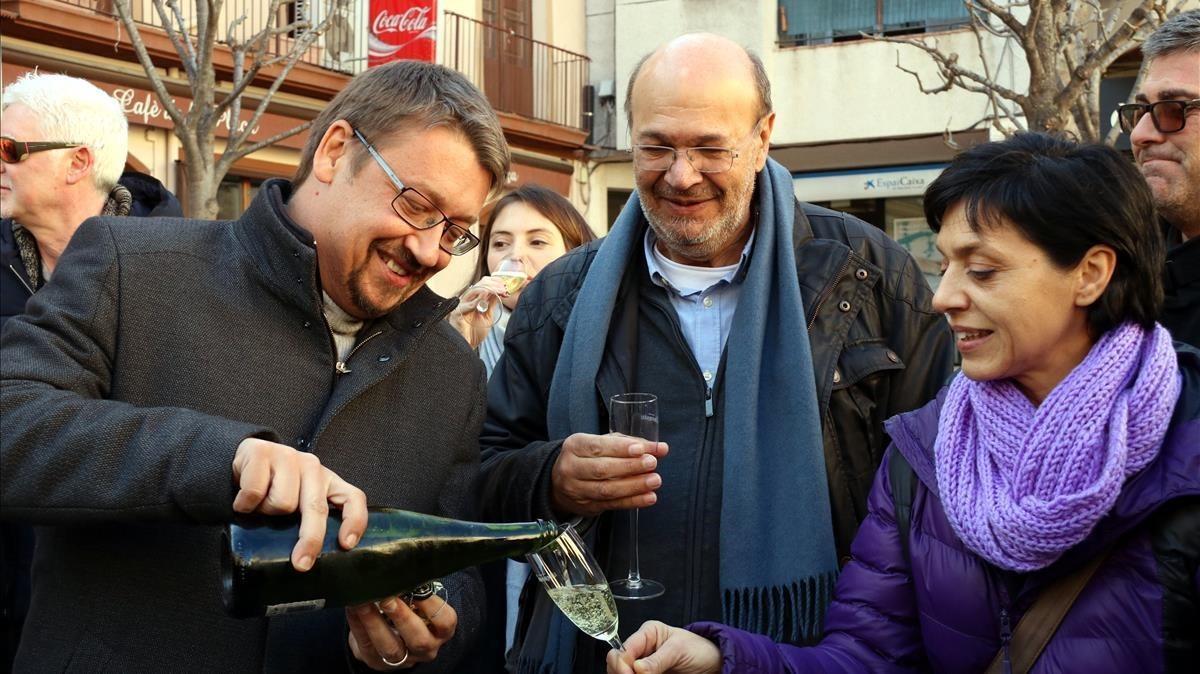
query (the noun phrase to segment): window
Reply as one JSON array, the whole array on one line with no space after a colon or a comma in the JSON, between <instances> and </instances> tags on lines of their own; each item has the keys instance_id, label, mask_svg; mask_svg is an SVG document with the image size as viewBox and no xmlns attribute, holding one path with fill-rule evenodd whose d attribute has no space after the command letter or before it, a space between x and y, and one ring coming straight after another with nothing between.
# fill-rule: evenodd
<instances>
[{"instance_id":1,"label":"window","mask_svg":"<svg viewBox=\"0 0 1200 674\"><path fill-rule=\"evenodd\" d=\"M817 44L861 39L860 32L888 34L892 35L931 32L969 24L969 13L962 0L778 0L778 42L783 46Z\"/></svg>"},{"instance_id":2,"label":"window","mask_svg":"<svg viewBox=\"0 0 1200 674\"><path fill-rule=\"evenodd\" d=\"M219 209L217 219L235 219L241 216L257 193L262 180L233 176L228 176L219 184L217 198Z\"/></svg>"}]
</instances>

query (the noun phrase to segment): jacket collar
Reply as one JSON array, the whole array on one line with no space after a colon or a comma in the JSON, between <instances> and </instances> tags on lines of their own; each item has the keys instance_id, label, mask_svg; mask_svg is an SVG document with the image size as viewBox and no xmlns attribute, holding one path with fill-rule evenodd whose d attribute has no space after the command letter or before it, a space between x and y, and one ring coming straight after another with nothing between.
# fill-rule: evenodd
<instances>
[{"instance_id":1,"label":"jacket collar","mask_svg":"<svg viewBox=\"0 0 1200 674\"><path fill-rule=\"evenodd\" d=\"M1164 221L1164 232L1166 236L1168 249L1164 271L1164 281L1165 289L1168 295L1173 294L1177 289L1200 283L1200 236L1183 242L1180 233Z\"/></svg>"},{"instance_id":2,"label":"jacket collar","mask_svg":"<svg viewBox=\"0 0 1200 674\"><path fill-rule=\"evenodd\" d=\"M1183 381L1182 391L1167 435L1158 456L1144 469L1127 480L1111 511L1100 522L1087 539L1064 555L1064 559L1085 557L1096 552L1139 524L1167 502L1180 497L1200 495L1200 444L1195 441L1200 435L1200 351L1177 341L1176 348ZM896 416L885 422L885 429L899 450L927 489L938 494L933 448L937 433L940 413L947 391L945 386L934 400L917 410Z\"/></svg>"},{"instance_id":3,"label":"jacket collar","mask_svg":"<svg viewBox=\"0 0 1200 674\"><path fill-rule=\"evenodd\" d=\"M288 216L285 205L292 192L292 185L287 180L273 179L264 183L258 194L243 215L233 225L235 236L246 248L261 279L286 301L306 312L321 312L321 290L317 267L316 243L312 235ZM365 326L361 334L368 334L383 323L396 330L419 328L431 321L440 320L453 309L457 302L440 296L423 286L391 313Z\"/></svg>"}]
</instances>

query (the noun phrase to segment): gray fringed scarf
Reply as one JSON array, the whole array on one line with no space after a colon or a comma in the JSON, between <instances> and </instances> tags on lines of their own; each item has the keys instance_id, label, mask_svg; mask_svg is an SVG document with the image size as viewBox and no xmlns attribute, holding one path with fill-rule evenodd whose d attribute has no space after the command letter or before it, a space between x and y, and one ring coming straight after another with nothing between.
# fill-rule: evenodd
<instances>
[{"instance_id":1,"label":"gray fringed scarf","mask_svg":"<svg viewBox=\"0 0 1200 674\"><path fill-rule=\"evenodd\" d=\"M758 232L727 345L720 576L724 622L783 641L808 641L817 639L838 572L816 390L793 248L795 205L789 172L770 159L757 179ZM569 319L551 385L547 418L550 437L561 438L574 432L603 433L595 383L625 266L640 252L640 201L633 195L597 253ZM539 588L534 600L532 621L517 659L519 672L570 672L578 632Z\"/></svg>"}]
</instances>

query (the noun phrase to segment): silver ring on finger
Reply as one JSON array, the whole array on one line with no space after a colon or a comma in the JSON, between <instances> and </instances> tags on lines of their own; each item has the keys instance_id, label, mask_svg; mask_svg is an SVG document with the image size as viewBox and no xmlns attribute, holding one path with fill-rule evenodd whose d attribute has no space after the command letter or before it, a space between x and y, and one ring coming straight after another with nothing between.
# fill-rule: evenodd
<instances>
[{"instance_id":1,"label":"silver ring on finger","mask_svg":"<svg viewBox=\"0 0 1200 674\"><path fill-rule=\"evenodd\" d=\"M410 653L406 646L403 657L397 662L390 661L386 656L381 653L379 655L383 663L391 667L399 667L405 664L409 657Z\"/></svg>"}]
</instances>

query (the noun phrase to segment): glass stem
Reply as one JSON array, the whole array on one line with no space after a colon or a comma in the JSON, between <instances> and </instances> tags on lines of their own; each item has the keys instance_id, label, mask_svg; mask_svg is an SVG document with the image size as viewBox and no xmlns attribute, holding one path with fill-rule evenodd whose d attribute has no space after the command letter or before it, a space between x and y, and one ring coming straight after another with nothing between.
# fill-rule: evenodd
<instances>
[{"instance_id":1,"label":"glass stem","mask_svg":"<svg viewBox=\"0 0 1200 674\"><path fill-rule=\"evenodd\" d=\"M630 567L628 577L628 585L632 588L641 587L640 566L638 543L638 517L639 509L634 508L630 514Z\"/></svg>"},{"instance_id":2,"label":"glass stem","mask_svg":"<svg viewBox=\"0 0 1200 674\"><path fill-rule=\"evenodd\" d=\"M613 637L607 640L607 642L610 646L612 648L618 651L622 652L626 651L623 644L619 637L614 635Z\"/></svg>"}]
</instances>

